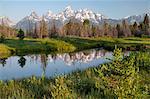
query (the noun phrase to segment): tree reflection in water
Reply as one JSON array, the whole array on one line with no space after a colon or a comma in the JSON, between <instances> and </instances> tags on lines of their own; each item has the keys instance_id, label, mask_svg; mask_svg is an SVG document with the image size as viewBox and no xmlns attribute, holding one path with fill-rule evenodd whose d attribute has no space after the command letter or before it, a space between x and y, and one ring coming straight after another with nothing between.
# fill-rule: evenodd
<instances>
[{"instance_id":1,"label":"tree reflection in water","mask_svg":"<svg viewBox=\"0 0 150 99\"><path fill-rule=\"evenodd\" d=\"M5 66L7 58L3 58L1 59L0 60L0 64L2 64L3 68Z\"/></svg>"},{"instance_id":2,"label":"tree reflection in water","mask_svg":"<svg viewBox=\"0 0 150 99\"><path fill-rule=\"evenodd\" d=\"M20 56L20 59L18 61L19 66L21 66L23 68L24 67L26 63L26 59L22 56Z\"/></svg>"},{"instance_id":3,"label":"tree reflection in water","mask_svg":"<svg viewBox=\"0 0 150 99\"><path fill-rule=\"evenodd\" d=\"M66 65L70 66L74 66L77 63L87 63L95 59L98 59L104 57L105 55L108 56L105 54L109 54L111 53L104 50L100 49L102 50L96 49L92 49L90 50L82 51L78 52L68 53L64 53L50 54L46 55L48 54L40 54L26 55L26 59L24 56L19 56L18 63L18 65L22 67L23 68L26 64L27 60L30 60L30 62L32 65L34 61L36 63L40 62L41 64L42 69L44 74L45 74L46 67L48 64L48 62L53 62L55 65L55 62L59 61L63 61ZM3 67L4 67L7 61L6 62L6 58L2 58L4 59L0 59L0 65L1 63Z\"/></svg>"},{"instance_id":4,"label":"tree reflection in water","mask_svg":"<svg viewBox=\"0 0 150 99\"><path fill-rule=\"evenodd\" d=\"M57 72L58 76L60 74L68 73L73 71L76 70L81 69L81 70L85 68L95 66L102 63L107 62L106 56L107 57L111 57L111 54L113 53L100 49L91 49L93 50L80 51L78 52L68 53L42 54L33 54L16 56L12 56L7 59L0 59L0 73L3 72L5 73L10 72L12 75L8 77L7 75L5 76L7 80L8 79L23 77L35 75L36 76L48 77L56 75ZM19 75L17 75L21 72L23 72ZM3 67L4 66L6 67ZM67 67L68 66L70 67Z\"/></svg>"},{"instance_id":5,"label":"tree reflection in water","mask_svg":"<svg viewBox=\"0 0 150 99\"><path fill-rule=\"evenodd\" d=\"M43 71L42 75L45 76L45 73L47 64L48 56L46 54L42 54L40 55L41 61L41 66Z\"/></svg>"}]
</instances>

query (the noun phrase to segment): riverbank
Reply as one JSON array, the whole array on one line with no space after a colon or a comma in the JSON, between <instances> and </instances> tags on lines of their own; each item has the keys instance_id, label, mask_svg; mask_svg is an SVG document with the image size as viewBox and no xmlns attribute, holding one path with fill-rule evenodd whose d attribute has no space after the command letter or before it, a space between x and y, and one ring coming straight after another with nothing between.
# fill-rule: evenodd
<instances>
[{"instance_id":1,"label":"riverbank","mask_svg":"<svg viewBox=\"0 0 150 99\"><path fill-rule=\"evenodd\" d=\"M63 75L58 77L52 78L45 78L44 75L40 78L32 77L19 80L11 80L7 82L0 81L0 98L28 98L32 99L37 98L44 98L42 99L50 98L54 98L58 99L63 98L82 98L80 99L90 98L94 99L101 98L133 98L148 99L150 95L150 78L149 80L150 72L150 52L135 52L130 54L130 56L124 56L124 58L122 52L120 49L116 49L113 54L114 58L111 63L104 64L97 67L90 68L83 71L78 71L71 73L68 75Z\"/></svg>"},{"instance_id":2,"label":"riverbank","mask_svg":"<svg viewBox=\"0 0 150 99\"><path fill-rule=\"evenodd\" d=\"M63 41L58 40L54 39L29 39L27 38L23 40L13 39L8 39L3 43L0 44L0 54L8 54L6 55L15 54L29 54L33 53L31 54L38 53L46 53L57 52L61 53L66 52L71 52L75 50L76 48L72 45Z\"/></svg>"},{"instance_id":3,"label":"riverbank","mask_svg":"<svg viewBox=\"0 0 150 99\"><path fill-rule=\"evenodd\" d=\"M99 48L101 47L107 50L114 50L115 46L116 45L124 50L141 50L150 49L150 38L112 38L107 37L99 38L88 38L70 37L61 37L63 38L39 39L29 39L27 38L23 40L13 39L8 39L3 43L0 44L0 53L1 57L4 56L6 57L11 55L14 54L21 54L46 53L54 53L58 52L61 53L66 52L70 52L82 50L94 48Z\"/></svg>"},{"instance_id":4,"label":"riverbank","mask_svg":"<svg viewBox=\"0 0 150 99\"><path fill-rule=\"evenodd\" d=\"M56 40L61 40L73 45L74 46L78 49L80 50L94 48L98 48L96 47L100 48L101 47L107 50L113 51L115 49L115 45L119 46L118 47L123 49L124 50L141 50L144 48L142 47L149 49L148 45L149 47L150 45L150 38L140 38L132 37L128 38L130 37L126 38L114 38L108 37L92 38L84 38L80 37L82 38L76 37L61 37L63 38L59 38Z\"/></svg>"}]
</instances>

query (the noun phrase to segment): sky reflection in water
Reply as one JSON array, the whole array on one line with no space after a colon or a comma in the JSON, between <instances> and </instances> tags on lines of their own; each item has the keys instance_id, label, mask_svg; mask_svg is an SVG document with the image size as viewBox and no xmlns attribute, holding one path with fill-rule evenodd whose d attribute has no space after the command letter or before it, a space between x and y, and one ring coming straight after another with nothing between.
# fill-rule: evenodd
<instances>
[{"instance_id":1,"label":"sky reflection in water","mask_svg":"<svg viewBox=\"0 0 150 99\"><path fill-rule=\"evenodd\" d=\"M35 55L17 56L12 56L6 59L0 59L0 79L2 80L19 79L27 77L31 77L32 75L40 77L43 73L46 77L51 77L53 76L71 72L79 69L81 70L85 69L89 67L97 66L98 65L109 61L109 60L105 58L111 58L112 56L112 52L108 52L104 50L94 49L90 50L89 50L72 53L56 54L57 55L48 54L50 55L42 54Z\"/></svg>"}]
</instances>

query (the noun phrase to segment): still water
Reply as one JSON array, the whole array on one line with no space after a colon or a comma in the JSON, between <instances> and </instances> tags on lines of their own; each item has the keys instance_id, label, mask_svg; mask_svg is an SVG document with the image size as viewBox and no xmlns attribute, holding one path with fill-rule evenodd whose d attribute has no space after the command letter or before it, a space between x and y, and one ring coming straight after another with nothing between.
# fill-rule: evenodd
<instances>
[{"instance_id":1,"label":"still water","mask_svg":"<svg viewBox=\"0 0 150 99\"><path fill-rule=\"evenodd\" d=\"M83 70L89 67L97 66L97 65L108 62L110 61L106 58L111 58L112 56L112 52L110 52L100 49L93 49L89 50L71 53L55 54L56 55L51 54L45 55L47 54L37 54L21 56L12 56L6 59L0 59L0 80L1 80L19 79L33 76L42 77L40 76L44 75L47 77L52 77L57 75L66 74L72 72L76 70Z\"/></svg>"}]
</instances>

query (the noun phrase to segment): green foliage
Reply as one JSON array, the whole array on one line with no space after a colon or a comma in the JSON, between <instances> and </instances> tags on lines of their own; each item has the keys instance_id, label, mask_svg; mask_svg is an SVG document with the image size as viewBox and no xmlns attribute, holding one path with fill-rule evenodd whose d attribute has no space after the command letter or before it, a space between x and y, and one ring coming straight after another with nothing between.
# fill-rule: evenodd
<instances>
[{"instance_id":1,"label":"green foliage","mask_svg":"<svg viewBox=\"0 0 150 99\"><path fill-rule=\"evenodd\" d=\"M21 28L18 32L17 38L18 36L20 40L23 40L25 37L24 32Z\"/></svg>"},{"instance_id":2,"label":"green foliage","mask_svg":"<svg viewBox=\"0 0 150 99\"><path fill-rule=\"evenodd\" d=\"M41 78L33 77L23 79L19 80L1 81L0 82L0 98L4 99L7 98L32 99L38 98L43 99L47 98L58 99L72 99L76 98L85 99L110 99L112 98L117 99L121 99L125 98L130 99L134 98L137 99L149 99L150 97L150 77L149 79L150 73L150 52L136 52L130 53L130 55L125 57L122 53L121 49L117 48L116 48L113 55L115 59L112 59L110 63L104 64L97 67L90 68L83 71L77 71L67 75L64 75L52 78L45 78L43 75Z\"/></svg>"},{"instance_id":3,"label":"green foliage","mask_svg":"<svg viewBox=\"0 0 150 99\"><path fill-rule=\"evenodd\" d=\"M61 38L58 38L56 39L61 40L71 44L77 48L77 50L80 50L94 48L99 48L101 47L107 50L109 50L113 51L115 49L114 45L116 45L120 48L122 48L122 50L136 50L136 46L141 46L142 48L141 44L143 44L143 46L150 45L150 41L149 43L150 39L148 38L134 38L136 37L130 38L111 38L107 37L97 38L83 38L79 37L81 38L77 37L65 37Z\"/></svg>"},{"instance_id":4,"label":"green foliage","mask_svg":"<svg viewBox=\"0 0 150 99\"><path fill-rule=\"evenodd\" d=\"M4 45L0 44L0 53L3 52L5 51L3 50L8 50L10 52L13 50L11 49L15 49L12 51L16 54L22 54L33 53L31 54L36 53L46 53L55 52L53 53L58 52L60 53L65 52L71 52L75 50L76 49L72 44L66 43L66 42L54 39L26 39L22 40L12 39L8 39L7 41L2 44ZM8 47L5 47L6 46Z\"/></svg>"},{"instance_id":5,"label":"green foliage","mask_svg":"<svg viewBox=\"0 0 150 99\"><path fill-rule=\"evenodd\" d=\"M117 48L117 46L115 46L115 51L114 49L113 56L114 56L113 60L117 61L121 61L123 59L122 54L123 56L122 49Z\"/></svg>"},{"instance_id":6,"label":"green foliage","mask_svg":"<svg viewBox=\"0 0 150 99\"><path fill-rule=\"evenodd\" d=\"M120 98L145 98L143 99L148 98L148 94L150 90L150 89L145 89L145 88L143 89L144 86L150 86L150 83L146 83L145 79L148 80L147 78L142 78L142 76L147 75L147 73L143 75L143 74L140 73L145 69L143 68L148 68L150 67L150 57L149 59L150 53L148 52L143 52L131 53L130 56L125 56L121 61L119 57L123 57L120 52L117 53L114 53L113 56L118 58L114 58L117 60L112 60L112 62L110 64L102 65L101 69L97 70L99 74L100 77L103 78L106 83L107 81L107 87L112 89L119 99ZM117 48L114 52L119 51ZM150 72L149 68L148 70L148 72ZM142 81L143 83L140 82ZM144 93L143 92L143 91L144 89ZM146 93L145 91L146 90Z\"/></svg>"},{"instance_id":7,"label":"green foliage","mask_svg":"<svg viewBox=\"0 0 150 99\"><path fill-rule=\"evenodd\" d=\"M16 50L15 49L8 46L4 44L0 44L0 58L5 58L11 55L12 54L14 54L12 53Z\"/></svg>"},{"instance_id":8,"label":"green foliage","mask_svg":"<svg viewBox=\"0 0 150 99\"><path fill-rule=\"evenodd\" d=\"M90 23L91 22L87 19L85 19L83 23L83 25L89 25Z\"/></svg>"},{"instance_id":9,"label":"green foliage","mask_svg":"<svg viewBox=\"0 0 150 99\"><path fill-rule=\"evenodd\" d=\"M3 43L5 40L5 36L4 35L0 35L0 43Z\"/></svg>"},{"instance_id":10,"label":"green foliage","mask_svg":"<svg viewBox=\"0 0 150 99\"><path fill-rule=\"evenodd\" d=\"M68 98L68 99L74 96L72 95L71 94L72 90L70 89L68 89L70 88L66 85L70 82L64 78L66 77L65 76L59 77L55 78L55 80L53 84L51 83L50 87L51 89L51 93L52 97L57 99L64 98Z\"/></svg>"}]
</instances>

